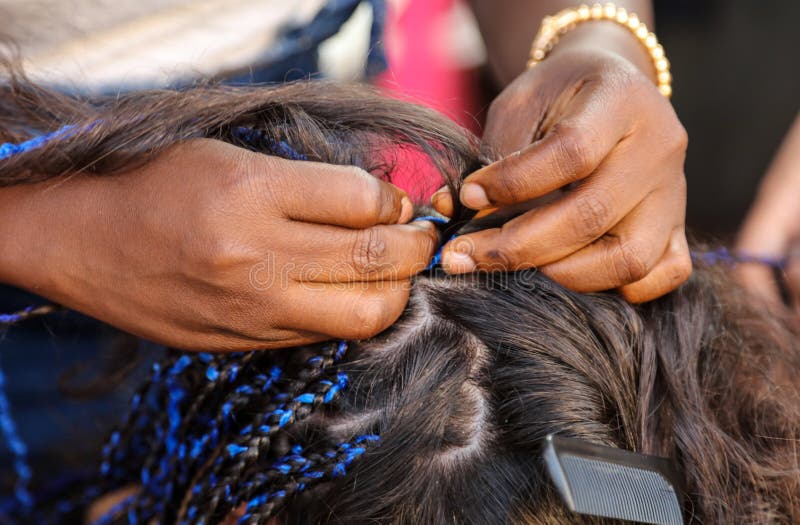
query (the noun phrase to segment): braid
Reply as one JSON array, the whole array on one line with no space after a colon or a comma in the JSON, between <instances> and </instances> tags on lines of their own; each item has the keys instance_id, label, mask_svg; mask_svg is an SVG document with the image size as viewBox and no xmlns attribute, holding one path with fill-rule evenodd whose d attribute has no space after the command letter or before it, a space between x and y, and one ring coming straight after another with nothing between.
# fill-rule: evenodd
<instances>
[{"instance_id":1,"label":"braid","mask_svg":"<svg viewBox=\"0 0 800 525\"><path fill-rule=\"evenodd\" d=\"M0 366L0 431L13 457L13 464L16 477L14 492L14 497L24 515L30 515L33 509L34 500L30 490L32 474L27 455L27 446L17 430L17 426L11 412L10 402L5 391L5 377ZM70 134L72 128L67 126L52 133L40 136L18 144L6 143L0 144L0 161L40 147L50 142ZM8 314L0 313L0 328L5 328L32 318L49 314L59 309L58 305L47 305L35 306L31 305L19 311Z\"/></svg>"},{"instance_id":2,"label":"braid","mask_svg":"<svg viewBox=\"0 0 800 525\"><path fill-rule=\"evenodd\" d=\"M367 434L358 437L351 442L340 443L327 452L303 455L302 450L297 449L277 462L267 471L254 474L251 479L243 483L248 486L250 494L259 494L248 499L244 514L239 520L240 525L251 523L262 524L279 512L286 501L293 495L314 485L346 475L347 469L351 463L364 454L370 444L376 444L381 441L377 435ZM282 485L276 485L275 481L282 481Z\"/></svg>"},{"instance_id":3,"label":"braid","mask_svg":"<svg viewBox=\"0 0 800 525\"><path fill-rule=\"evenodd\" d=\"M101 471L103 478L83 493L85 503L108 491L137 482L141 490L114 507L98 523L137 522L214 523L243 505L246 510L241 522L262 523L281 509L294 494L321 481L343 475L349 465L363 454L367 445L377 441L377 436L368 435L333 445L321 452L304 450L303 444L293 442L287 430L322 406L335 403L348 384L348 374L330 369L343 359L348 344L341 342L317 346L316 353L306 359L294 374L285 374L278 364L290 358L287 352L253 352L246 354L171 354L167 360L154 366L149 382L132 398L131 410L119 428L113 432L104 450ZM288 441L291 453L281 458L275 454L273 443L278 434Z\"/></svg>"},{"instance_id":4,"label":"braid","mask_svg":"<svg viewBox=\"0 0 800 525\"><path fill-rule=\"evenodd\" d=\"M338 391L346 387L346 376L338 377L336 382L321 380L314 384L312 383L322 375L323 371L343 356L347 345L343 342L336 345L326 345L319 355L309 358L296 379L291 381L273 400L266 408L266 413L256 415L241 431L237 439L227 445L225 453L216 458L210 471L200 486L195 486L192 491L193 497L188 508L194 513L203 507L205 516L215 516L219 503L228 499L232 489L245 474L244 470L253 462L269 456L272 437L278 432L294 422L304 419L311 412L312 408L331 401Z\"/></svg>"},{"instance_id":5,"label":"braid","mask_svg":"<svg viewBox=\"0 0 800 525\"><path fill-rule=\"evenodd\" d=\"M5 376L0 365L0 431L7 447L13 456L12 463L16 478L14 489L15 507L18 507L23 515L29 515L33 509L34 501L30 487L32 479L32 472L28 460L28 447L19 432L11 410L11 404L5 390L6 382ZM59 308L54 305L44 305L42 306L29 306L19 311L8 314L0 314L0 328L7 327L32 318L52 313ZM0 159L11 155L9 145L0 145ZM16 513L9 510L9 514Z\"/></svg>"},{"instance_id":6,"label":"braid","mask_svg":"<svg viewBox=\"0 0 800 525\"><path fill-rule=\"evenodd\" d=\"M13 464L16 477L14 492L15 497L24 512L29 512L33 505L33 499L30 491L31 471L27 458L27 446L19 434L14 420L11 413L9 401L5 392L5 377L0 367L0 428L7 445L13 456Z\"/></svg>"},{"instance_id":7,"label":"braid","mask_svg":"<svg viewBox=\"0 0 800 525\"><path fill-rule=\"evenodd\" d=\"M164 436L164 440L158 439L163 446L153 447L144 462L139 476L142 491L132 512L142 519L162 515L176 492L187 485L198 461L203 462L213 453L221 439L227 435L232 414L251 403L251 398L257 390L259 395L270 394L274 382L281 374L281 370L274 366L269 375L257 373L243 378L246 385L236 389L218 404L212 401L213 394L225 388L225 384L236 379L244 365L250 362L254 353L244 355L238 354L214 357L207 354L185 355L180 360L187 360L186 368L172 369L164 378L167 394L161 398L166 410L166 416L155 430L157 436ZM191 404L187 404L187 392L195 392L197 381L205 381L200 393ZM203 412L204 405L210 405L207 410Z\"/></svg>"}]
</instances>

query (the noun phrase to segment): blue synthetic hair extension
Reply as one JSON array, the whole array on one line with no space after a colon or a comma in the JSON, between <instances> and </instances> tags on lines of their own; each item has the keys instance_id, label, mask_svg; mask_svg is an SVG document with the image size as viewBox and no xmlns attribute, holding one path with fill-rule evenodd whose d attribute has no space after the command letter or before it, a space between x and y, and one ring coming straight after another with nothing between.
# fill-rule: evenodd
<instances>
[{"instance_id":1,"label":"blue synthetic hair extension","mask_svg":"<svg viewBox=\"0 0 800 525\"><path fill-rule=\"evenodd\" d=\"M14 493L15 497L24 510L30 510L34 502L30 491L31 471L27 458L27 447L17 430L16 424L12 416L9 401L5 392L5 377L0 366L0 427L6 444L13 456L13 465L17 478Z\"/></svg>"},{"instance_id":2,"label":"blue synthetic hair extension","mask_svg":"<svg viewBox=\"0 0 800 525\"><path fill-rule=\"evenodd\" d=\"M16 477L14 495L24 514L29 513L34 503L30 488L32 474L27 455L27 447L25 442L17 431L17 426L13 417L9 400L5 391L5 378L0 365L0 430L6 445L13 457L12 461ZM74 126L65 126L57 131L28 140L19 144L3 143L0 147L0 162L15 155L36 149L52 141L68 136L72 130ZM52 304L42 306L30 306L20 311L6 314L0 312L0 327L17 323L33 317L50 313L56 309Z\"/></svg>"},{"instance_id":3,"label":"blue synthetic hair extension","mask_svg":"<svg viewBox=\"0 0 800 525\"><path fill-rule=\"evenodd\" d=\"M707 251L700 251L692 250L691 255L695 261L701 261L707 265L723 265L734 266L741 263L753 263L771 267L780 270L784 270L788 263L787 257L777 257L761 256L739 251L733 252L725 247L721 247L716 249Z\"/></svg>"},{"instance_id":4,"label":"blue synthetic hair extension","mask_svg":"<svg viewBox=\"0 0 800 525\"><path fill-rule=\"evenodd\" d=\"M4 143L0 145L0 161L4 160L18 154L21 154L39 148L50 142L60 139L67 138L76 127L69 125L50 133L36 137L18 144L8 143Z\"/></svg>"}]
</instances>

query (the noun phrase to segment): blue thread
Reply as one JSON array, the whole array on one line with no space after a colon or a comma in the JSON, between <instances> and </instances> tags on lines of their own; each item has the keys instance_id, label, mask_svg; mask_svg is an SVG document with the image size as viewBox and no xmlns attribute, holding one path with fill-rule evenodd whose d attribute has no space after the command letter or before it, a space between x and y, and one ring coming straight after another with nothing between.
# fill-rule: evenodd
<instances>
[{"instance_id":1,"label":"blue thread","mask_svg":"<svg viewBox=\"0 0 800 525\"><path fill-rule=\"evenodd\" d=\"M22 311L9 314L0 314L0 324L12 324L23 320L32 307L29 307Z\"/></svg>"},{"instance_id":2,"label":"blue thread","mask_svg":"<svg viewBox=\"0 0 800 525\"><path fill-rule=\"evenodd\" d=\"M233 136L250 144L255 146L266 145L274 154L291 160L306 161L308 157L292 148L288 143L282 140L275 140L274 138L267 136L264 130L242 127L236 127L231 130Z\"/></svg>"},{"instance_id":3,"label":"blue thread","mask_svg":"<svg viewBox=\"0 0 800 525\"><path fill-rule=\"evenodd\" d=\"M445 245L454 239L457 235L453 235L448 241L439 246L425 270L429 271L441 264L442 252ZM447 224L450 220L444 217L428 215L415 218L413 222L424 221L429 221L441 224Z\"/></svg>"},{"instance_id":4,"label":"blue thread","mask_svg":"<svg viewBox=\"0 0 800 525\"><path fill-rule=\"evenodd\" d=\"M340 341L337 346L337 350L334 356L334 360L339 362L346 352L348 348L348 343L345 341Z\"/></svg>"},{"instance_id":5,"label":"blue thread","mask_svg":"<svg viewBox=\"0 0 800 525\"><path fill-rule=\"evenodd\" d=\"M443 224L447 224L449 221L449 219L439 216L427 215L429 216L422 216L414 218L412 222L427 221Z\"/></svg>"},{"instance_id":6,"label":"blue thread","mask_svg":"<svg viewBox=\"0 0 800 525\"><path fill-rule=\"evenodd\" d=\"M216 381L219 377L220 373L219 372L215 367L211 366L209 366L206 372L206 376L209 381Z\"/></svg>"},{"instance_id":7,"label":"blue thread","mask_svg":"<svg viewBox=\"0 0 800 525\"><path fill-rule=\"evenodd\" d=\"M735 266L741 263L754 263L769 266L781 270L785 270L789 260L785 257L779 257L761 256L744 252L732 252L725 247L721 247L714 250L708 251L691 251L691 256L694 261L700 261L708 265L712 265L723 264L731 266Z\"/></svg>"},{"instance_id":8,"label":"blue thread","mask_svg":"<svg viewBox=\"0 0 800 525\"><path fill-rule=\"evenodd\" d=\"M313 404L315 399L315 398L314 394L309 393L305 393L295 398L295 401L299 403L306 404Z\"/></svg>"},{"instance_id":9,"label":"blue thread","mask_svg":"<svg viewBox=\"0 0 800 525\"><path fill-rule=\"evenodd\" d=\"M67 125L56 131L30 139L19 144L7 143L0 144L0 161L5 160L13 156L25 153L41 147L54 140L60 138L67 138L73 134L72 132L75 128L75 125Z\"/></svg>"},{"instance_id":10,"label":"blue thread","mask_svg":"<svg viewBox=\"0 0 800 525\"><path fill-rule=\"evenodd\" d=\"M235 444L230 444L226 447L230 457L233 457L248 450L248 447Z\"/></svg>"}]
</instances>

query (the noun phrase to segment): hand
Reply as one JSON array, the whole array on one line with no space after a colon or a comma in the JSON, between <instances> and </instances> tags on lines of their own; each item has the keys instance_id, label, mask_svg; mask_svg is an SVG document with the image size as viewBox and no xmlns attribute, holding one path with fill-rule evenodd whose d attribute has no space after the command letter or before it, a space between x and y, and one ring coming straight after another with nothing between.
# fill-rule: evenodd
<instances>
[{"instance_id":1,"label":"hand","mask_svg":"<svg viewBox=\"0 0 800 525\"><path fill-rule=\"evenodd\" d=\"M660 95L652 81L621 56L591 47L565 47L513 81L491 105L483 140L502 159L468 176L459 196L464 205L479 210L516 205L565 189L556 201L537 206L500 227L458 237L444 248L443 264L449 272L458 273L484 268L512 270L534 267L573 290L587 292L618 288L630 302L649 301L678 287L691 274L691 263L685 232L686 183L683 171L687 137L669 102ZM433 195L434 208L447 215L452 209L452 201L444 191Z\"/></svg>"},{"instance_id":2,"label":"hand","mask_svg":"<svg viewBox=\"0 0 800 525\"><path fill-rule=\"evenodd\" d=\"M800 209L797 204L800 200L800 117L798 117L763 181L754 204L747 216L737 242L737 251L745 254L778 259L786 258L788 263L785 278L796 310L800 313ZM763 265L747 263L739 265L736 270L738 280L752 292L764 299L769 303L777 305L782 303L778 285L771 269Z\"/></svg>"},{"instance_id":3,"label":"hand","mask_svg":"<svg viewBox=\"0 0 800 525\"><path fill-rule=\"evenodd\" d=\"M438 238L431 223L408 223L414 210L405 193L357 168L283 159L254 153L215 140L195 140L173 147L140 169L118 176L94 177L78 174L66 180L1 189L0 213L14 207L14 213L2 213L0 223L15 222L12 231L0 231L0 237L14 240L3 256L3 269L15 268L7 280L141 337L185 349L224 350L283 347L331 338L359 339L374 335L394 322L407 304L410 276L426 267Z\"/></svg>"}]
</instances>

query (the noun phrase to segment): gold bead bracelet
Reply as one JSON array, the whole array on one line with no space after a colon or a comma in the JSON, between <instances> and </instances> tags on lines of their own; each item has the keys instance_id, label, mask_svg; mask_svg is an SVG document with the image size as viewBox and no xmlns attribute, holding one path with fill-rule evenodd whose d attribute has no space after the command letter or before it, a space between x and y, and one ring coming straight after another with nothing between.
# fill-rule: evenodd
<instances>
[{"instance_id":1,"label":"gold bead bracelet","mask_svg":"<svg viewBox=\"0 0 800 525\"><path fill-rule=\"evenodd\" d=\"M540 29L532 44L527 67L532 68L546 58L561 36L583 22L594 20L604 20L616 22L626 28L637 37L647 50L653 62L657 77L657 86L660 93L668 98L672 95L670 64L665 55L663 47L659 43L655 34L649 31L646 25L640 21L636 14L629 13L623 8L619 8L610 2L606 4L582 5L576 8L567 8L554 15L546 17L542 20Z\"/></svg>"}]
</instances>

